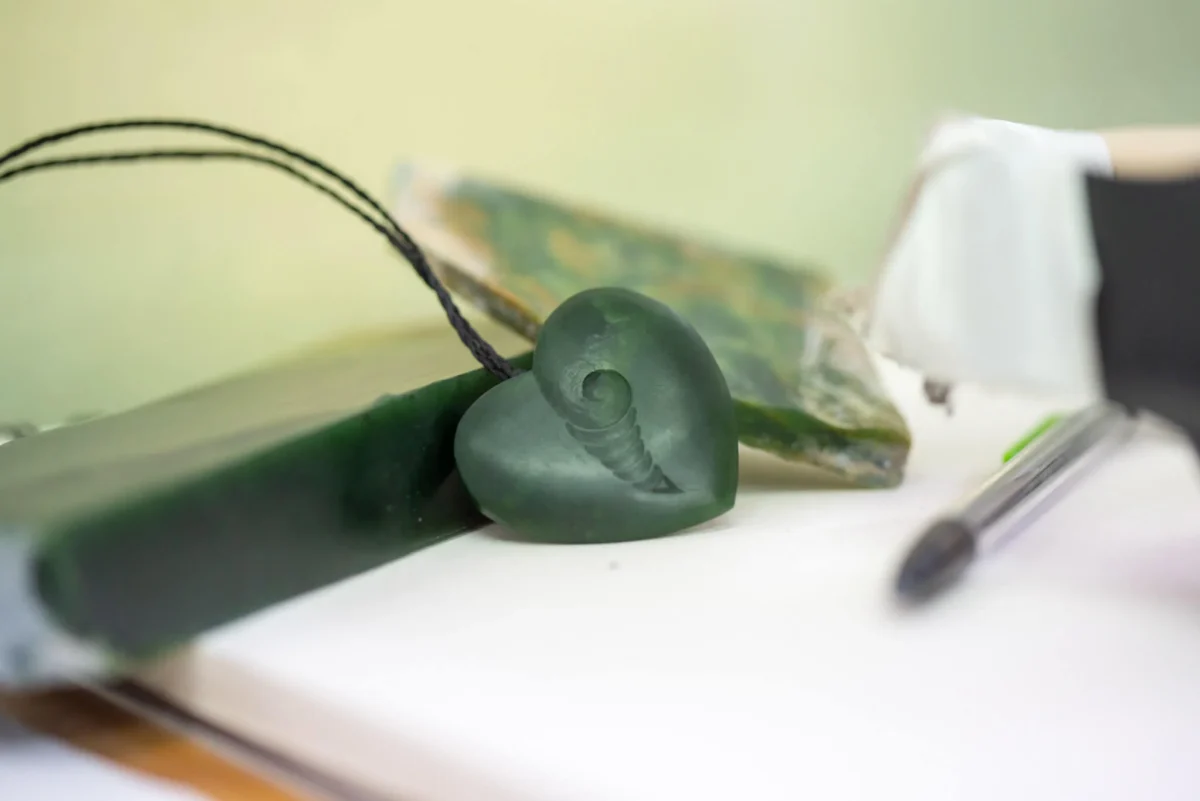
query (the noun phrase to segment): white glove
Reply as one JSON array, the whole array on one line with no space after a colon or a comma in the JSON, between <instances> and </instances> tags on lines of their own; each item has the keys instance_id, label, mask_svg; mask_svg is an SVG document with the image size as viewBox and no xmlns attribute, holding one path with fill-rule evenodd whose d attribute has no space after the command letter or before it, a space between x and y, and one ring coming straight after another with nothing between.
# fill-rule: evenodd
<instances>
[{"instance_id":1,"label":"white glove","mask_svg":"<svg viewBox=\"0 0 1200 801\"><path fill-rule=\"evenodd\" d=\"M950 384L970 383L1001 390L1097 398L1103 395L1094 324L1094 303L1099 280L1084 185L1085 173L1111 174L1111 160L1103 139L1098 134L1057 131L977 117L949 121L935 130L918 164L916 197L877 278L866 332L868 344L884 355L934 380Z\"/></svg>"}]
</instances>

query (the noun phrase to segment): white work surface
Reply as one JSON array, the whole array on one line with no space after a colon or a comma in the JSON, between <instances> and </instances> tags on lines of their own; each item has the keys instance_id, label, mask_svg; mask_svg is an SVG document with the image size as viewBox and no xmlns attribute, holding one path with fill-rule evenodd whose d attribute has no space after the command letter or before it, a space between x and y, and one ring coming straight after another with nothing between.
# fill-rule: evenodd
<instances>
[{"instance_id":1,"label":"white work surface","mask_svg":"<svg viewBox=\"0 0 1200 801\"><path fill-rule=\"evenodd\" d=\"M792 491L787 472L747 455L738 505L729 515L697 532L658 541L602 546L539 546L507 541L486 531L456 539L219 632L152 674L154 686L215 722L395 799L418 801L1193 801L1200 798L1200 479L1187 446L1162 431L1144 431L1020 536L982 562L952 594L919 614L898 612L888 596L897 561L922 524L997 468L1003 451L1048 408L964 393L953 418L922 403L916 378L891 370L886 375L912 425L915 443L905 484L894 491Z\"/></svg>"},{"instance_id":2,"label":"white work surface","mask_svg":"<svg viewBox=\"0 0 1200 801\"><path fill-rule=\"evenodd\" d=\"M0 799L7 801L209 801L206 797L177 785L126 770L96 756L25 728L9 717L0 712Z\"/></svg>"}]
</instances>

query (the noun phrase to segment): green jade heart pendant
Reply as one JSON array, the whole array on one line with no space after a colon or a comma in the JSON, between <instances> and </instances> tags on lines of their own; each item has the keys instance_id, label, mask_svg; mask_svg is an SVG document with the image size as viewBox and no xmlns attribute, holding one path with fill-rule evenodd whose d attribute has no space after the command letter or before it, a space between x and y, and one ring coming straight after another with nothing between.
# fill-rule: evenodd
<instances>
[{"instance_id":1,"label":"green jade heart pendant","mask_svg":"<svg viewBox=\"0 0 1200 801\"><path fill-rule=\"evenodd\" d=\"M670 535L718 517L734 507L738 481L738 440L733 400L721 369L699 333L664 304L627 289L600 288L583 291L567 299L549 315L538 335L531 369L492 388L469 407L455 434L455 459L464 483L483 513L522 539L551 543L597 543L639 540Z\"/></svg>"}]
</instances>

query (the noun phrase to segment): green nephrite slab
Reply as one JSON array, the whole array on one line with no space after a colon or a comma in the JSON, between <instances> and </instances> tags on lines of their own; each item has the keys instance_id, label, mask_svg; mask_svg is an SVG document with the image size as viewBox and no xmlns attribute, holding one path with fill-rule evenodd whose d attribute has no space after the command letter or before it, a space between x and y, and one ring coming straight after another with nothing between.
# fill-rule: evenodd
<instances>
[{"instance_id":1,"label":"green nephrite slab","mask_svg":"<svg viewBox=\"0 0 1200 801\"><path fill-rule=\"evenodd\" d=\"M453 441L461 416L498 381L478 367L448 325L434 329L348 341L123 413L0 444L0 683L20 684L103 673L124 662L155 656L211 629L488 523L463 486L454 462ZM482 330L504 353L522 352L528 346L494 326ZM532 364L528 353L514 360L522 368Z\"/></svg>"},{"instance_id":2,"label":"green nephrite slab","mask_svg":"<svg viewBox=\"0 0 1200 801\"><path fill-rule=\"evenodd\" d=\"M451 290L532 342L547 317L566 299L588 288L625 287L667 304L699 331L721 367L735 402L739 439L747 445L817 469L825 475L858 487L891 487L901 481L911 441L906 423L881 386L865 347L849 326L824 303L828 282L811 270L767 258L736 252L687 237L664 233L549 198L480 180L408 165L398 171L396 216L434 258L434 267Z\"/></svg>"},{"instance_id":3,"label":"green nephrite slab","mask_svg":"<svg viewBox=\"0 0 1200 801\"><path fill-rule=\"evenodd\" d=\"M668 535L711 520L733 508L738 482L738 443L734 406L722 372L698 332L663 304L628 290L609 288L583 291L559 305L542 327L533 356L533 369L493 387L464 414L455 443L456 461L466 486L484 512L523 539L559 543L587 543L629 541Z\"/></svg>"}]
</instances>

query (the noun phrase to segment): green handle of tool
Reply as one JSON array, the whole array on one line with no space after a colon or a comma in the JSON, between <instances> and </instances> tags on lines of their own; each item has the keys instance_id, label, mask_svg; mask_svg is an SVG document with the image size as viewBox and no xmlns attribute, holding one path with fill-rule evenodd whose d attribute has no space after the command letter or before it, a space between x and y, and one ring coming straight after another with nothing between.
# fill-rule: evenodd
<instances>
[{"instance_id":1,"label":"green handle of tool","mask_svg":"<svg viewBox=\"0 0 1200 801\"><path fill-rule=\"evenodd\" d=\"M1053 414L1046 417L1007 450L1003 456L1003 462L1007 463L1030 444L1063 419L1063 414Z\"/></svg>"}]
</instances>

